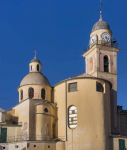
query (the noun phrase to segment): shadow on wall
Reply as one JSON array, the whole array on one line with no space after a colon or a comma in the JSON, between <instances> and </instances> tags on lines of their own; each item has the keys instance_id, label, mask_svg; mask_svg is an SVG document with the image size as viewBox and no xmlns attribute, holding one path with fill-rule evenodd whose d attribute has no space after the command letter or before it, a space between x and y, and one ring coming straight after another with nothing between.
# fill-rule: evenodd
<instances>
[{"instance_id":1,"label":"shadow on wall","mask_svg":"<svg viewBox=\"0 0 127 150\"><path fill-rule=\"evenodd\" d=\"M107 104L107 101L104 102L104 104L105 108L104 106L105 111L104 109L105 115L105 130L106 128L105 133L106 137L108 137L107 140L108 144L109 142L109 147L107 143L106 147L107 145L107 149L113 149L113 137L110 135L117 135L118 125L116 128L116 122L117 110L116 112L117 108L117 100L116 102L117 96L117 92L115 90L111 89L111 93L110 93L111 95L109 100L110 100ZM108 109L109 104L110 106Z\"/></svg>"}]
</instances>

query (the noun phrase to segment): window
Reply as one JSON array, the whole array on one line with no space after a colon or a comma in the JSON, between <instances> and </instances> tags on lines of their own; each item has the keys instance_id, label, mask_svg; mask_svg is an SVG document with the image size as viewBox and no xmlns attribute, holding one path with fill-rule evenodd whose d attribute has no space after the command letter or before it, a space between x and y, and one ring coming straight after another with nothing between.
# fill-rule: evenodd
<instances>
[{"instance_id":1,"label":"window","mask_svg":"<svg viewBox=\"0 0 127 150\"><path fill-rule=\"evenodd\" d=\"M20 98L22 101L23 97L23 90L21 90L20 93Z\"/></svg>"},{"instance_id":2,"label":"window","mask_svg":"<svg viewBox=\"0 0 127 150\"><path fill-rule=\"evenodd\" d=\"M33 145L33 147L36 147L36 145Z\"/></svg>"},{"instance_id":3,"label":"window","mask_svg":"<svg viewBox=\"0 0 127 150\"><path fill-rule=\"evenodd\" d=\"M77 127L77 107L75 106L70 106L68 110L68 124L69 128L73 129Z\"/></svg>"},{"instance_id":4,"label":"window","mask_svg":"<svg viewBox=\"0 0 127 150\"><path fill-rule=\"evenodd\" d=\"M104 92L104 88L102 84L98 82L96 82L96 91L100 92Z\"/></svg>"},{"instance_id":5,"label":"window","mask_svg":"<svg viewBox=\"0 0 127 150\"><path fill-rule=\"evenodd\" d=\"M6 143L7 141L7 128L0 128L0 143Z\"/></svg>"},{"instance_id":6,"label":"window","mask_svg":"<svg viewBox=\"0 0 127 150\"><path fill-rule=\"evenodd\" d=\"M20 146L16 145L15 144L15 148L18 148Z\"/></svg>"},{"instance_id":7,"label":"window","mask_svg":"<svg viewBox=\"0 0 127 150\"><path fill-rule=\"evenodd\" d=\"M125 140L123 139L119 139L119 150L125 150Z\"/></svg>"},{"instance_id":8,"label":"window","mask_svg":"<svg viewBox=\"0 0 127 150\"><path fill-rule=\"evenodd\" d=\"M45 107L44 112L48 113L48 109L46 108Z\"/></svg>"},{"instance_id":9,"label":"window","mask_svg":"<svg viewBox=\"0 0 127 150\"><path fill-rule=\"evenodd\" d=\"M109 72L109 60L108 56L104 56L104 72Z\"/></svg>"},{"instance_id":10,"label":"window","mask_svg":"<svg viewBox=\"0 0 127 150\"><path fill-rule=\"evenodd\" d=\"M34 96L34 89L30 87L28 91L29 98L32 99Z\"/></svg>"},{"instance_id":11,"label":"window","mask_svg":"<svg viewBox=\"0 0 127 150\"><path fill-rule=\"evenodd\" d=\"M39 71L39 64L37 64L37 71Z\"/></svg>"},{"instance_id":12,"label":"window","mask_svg":"<svg viewBox=\"0 0 127 150\"><path fill-rule=\"evenodd\" d=\"M31 72L32 70L32 65L31 67Z\"/></svg>"},{"instance_id":13,"label":"window","mask_svg":"<svg viewBox=\"0 0 127 150\"><path fill-rule=\"evenodd\" d=\"M45 94L46 96L45 92L46 94L45 89L42 89L41 92L41 98L44 99L45 99Z\"/></svg>"},{"instance_id":14,"label":"window","mask_svg":"<svg viewBox=\"0 0 127 150\"><path fill-rule=\"evenodd\" d=\"M73 83L69 83L68 87L68 91L71 92L77 91L77 82Z\"/></svg>"}]
</instances>

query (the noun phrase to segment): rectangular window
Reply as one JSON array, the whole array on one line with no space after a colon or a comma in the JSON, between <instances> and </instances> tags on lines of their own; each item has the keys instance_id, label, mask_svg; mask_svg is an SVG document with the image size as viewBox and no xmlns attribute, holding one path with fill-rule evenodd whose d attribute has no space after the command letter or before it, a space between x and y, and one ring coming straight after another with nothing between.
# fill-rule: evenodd
<instances>
[{"instance_id":1,"label":"rectangular window","mask_svg":"<svg viewBox=\"0 0 127 150\"><path fill-rule=\"evenodd\" d=\"M98 82L96 82L96 91L99 92L104 92L104 88L102 84Z\"/></svg>"},{"instance_id":2,"label":"rectangular window","mask_svg":"<svg viewBox=\"0 0 127 150\"><path fill-rule=\"evenodd\" d=\"M125 140L123 139L119 139L119 150L125 150Z\"/></svg>"},{"instance_id":3,"label":"rectangular window","mask_svg":"<svg viewBox=\"0 0 127 150\"><path fill-rule=\"evenodd\" d=\"M0 128L0 143L6 143L7 141L7 128Z\"/></svg>"},{"instance_id":4,"label":"rectangular window","mask_svg":"<svg viewBox=\"0 0 127 150\"><path fill-rule=\"evenodd\" d=\"M68 88L69 93L70 92L74 92L77 91L77 82L73 83L69 83Z\"/></svg>"}]
</instances>

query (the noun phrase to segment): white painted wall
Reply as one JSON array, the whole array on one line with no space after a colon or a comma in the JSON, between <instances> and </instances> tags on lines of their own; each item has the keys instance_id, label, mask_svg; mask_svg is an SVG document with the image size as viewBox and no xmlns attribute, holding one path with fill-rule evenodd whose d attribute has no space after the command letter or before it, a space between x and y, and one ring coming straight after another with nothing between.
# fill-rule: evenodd
<instances>
[{"instance_id":1,"label":"white painted wall","mask_svg":"<svg viewBox=\"0 0 127 150\"><path fill-rule=\"evenodd\" d=\"M4 112L0 112L0 123L3 122L5 122L5 113Z\"/></svg>"},{"instance_id":2,"label":"white painted wall","mask_svg":"<svg viewBox=\"0 0 127 150\"><path fill-rule=\"evenodd\" d=\"M14 143L4 144L0 144L0 150L27 150L27 142L21 142L19 143Z\"/></svg>"}]
</instances>

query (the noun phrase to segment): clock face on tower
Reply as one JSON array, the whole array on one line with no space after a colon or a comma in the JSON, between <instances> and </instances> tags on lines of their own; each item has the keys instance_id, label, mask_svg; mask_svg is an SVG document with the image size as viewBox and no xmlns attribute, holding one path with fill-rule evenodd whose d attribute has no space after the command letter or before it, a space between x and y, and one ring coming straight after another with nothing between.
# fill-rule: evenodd
<instances>
[{"instance_id":1,"label":"clock face on tower","mask_svg":"<svg viewBox=\"0 0 127 150\"><path fill-rule=\"evenodd\" d=\"M105 32L101 34L101 37L102 41L106 42L107 43L111 41L111 35L109 33Z\"/></svg>"},{"instance_id":2,"label":"clock face on tower","mask_svg":"<svg viewBox=\"0 0 127 150\"><path fill-rule=\"evenodd\" d=\"M97 35L93 35L90 39L90 45L95 44L97 41Z\"/></svg>"}]
</instances>

